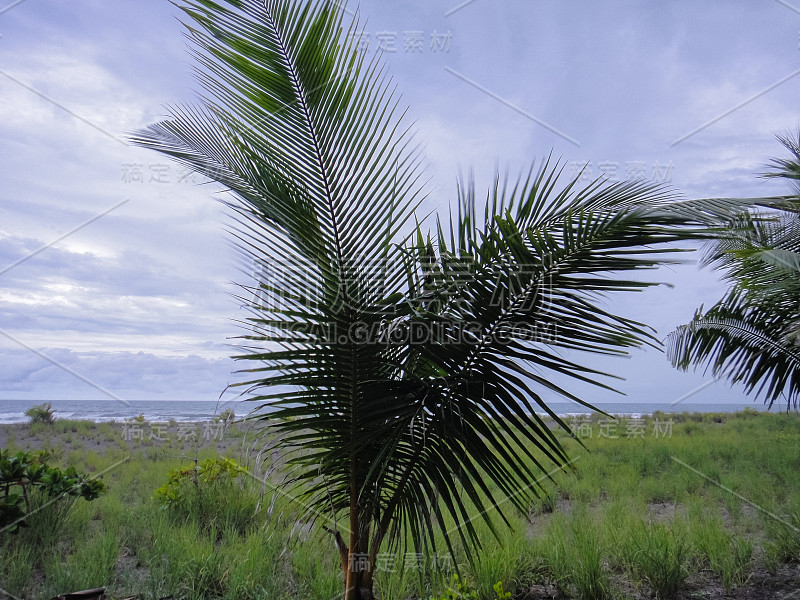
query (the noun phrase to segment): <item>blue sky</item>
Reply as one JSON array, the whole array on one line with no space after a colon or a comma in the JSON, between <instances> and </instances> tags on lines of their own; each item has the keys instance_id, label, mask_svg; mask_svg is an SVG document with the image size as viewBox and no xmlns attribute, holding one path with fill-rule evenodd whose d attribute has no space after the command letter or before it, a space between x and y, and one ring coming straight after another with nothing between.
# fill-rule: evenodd
<instances>
[{"instance_id":1,"label":"blue sky","mask_svg":"<svg viewBox=\"0 0 800 600\"><path fill-rule=\"evenodd\" d=\"M196 90L176 8L164 0L58 2L54 0L7 1L0 5L0 147L3 185L0 189L0 398L216 399L236 379L230 345L241 310L230 296L241 277L224 231L225 213L213 194L218 189L148 151L127 146L124 135L163 117L167 104L194 100ZM568 174L588 163L587 176L636 177L668 182L687 197L772 195L786 192L778 183L757 179L769 158L782 152L773 135L798 128L797 98L800 91L800 5L778 0L756 2L584 3L549 0L386 2L369 0L358 6L366 53L385 45L384 57L426 149L433 188L426 210L445 209L454 198L457 168L474 168L479 185L487 186L496 164L516 171L551 153L563 158ZM661 337L690 318L697 306L714 302L724 289L714 275L689 264L647 275L674 285L640 294L608 298L614 309L655 326ZM676 373L656 351L637 351L628 359L592 362L627 379L617 385L634 402L671 402L710 381L700 375ZM720 382L704 388L686 402L742 401L742 394ZM624 400L576 385L590 402Z\"/></svg>"}]
</instances>

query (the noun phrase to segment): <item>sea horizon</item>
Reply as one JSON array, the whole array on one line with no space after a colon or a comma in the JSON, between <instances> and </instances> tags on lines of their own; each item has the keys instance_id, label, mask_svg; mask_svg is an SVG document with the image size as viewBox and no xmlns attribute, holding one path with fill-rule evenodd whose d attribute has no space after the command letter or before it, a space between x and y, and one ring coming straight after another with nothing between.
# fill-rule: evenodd
<instances>
[{"instance_id":1,"label":"sea horizon","mask_svg":"<svg viewBox=\"0 0 800 600\"><path fill-rule=\"evenodd\" d=\"M148 422L199 422L211 420L225 410L233 410L237 418L245 418L256 406L256 402L223 400L133 400L129 401L60 399L42 400L0 399L0 424L24 423L29 420L24 411L48 401L55 412L55 419L84 420L96 422L123 422L128 419L141 416ZM614 416L645 416L656 412L677 414L685 412L694 413L733 413L748 409L767 413L767 407L759 401L743 402L689 403L629 402L596 403L598 409ZM547 405L559 418L591 414L589 409L571 401L555 401ZM785 412L785 406L776 403L769 412ZM545 410L537 408L536 413L546 414Z\"/></svg>"}]
</instances>

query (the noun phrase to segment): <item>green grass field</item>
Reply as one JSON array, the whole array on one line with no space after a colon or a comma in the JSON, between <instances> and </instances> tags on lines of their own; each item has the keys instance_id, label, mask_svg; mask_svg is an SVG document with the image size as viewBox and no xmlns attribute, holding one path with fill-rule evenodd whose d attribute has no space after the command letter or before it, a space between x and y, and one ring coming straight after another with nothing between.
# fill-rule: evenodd
<instances>
[{"instance_id":1,"label":"green grass field","mask_svg":"<svg viewBox=\"0 0 800 600\"><path fill-rule=\"evenodd\" d=\"M522 515L511 511L509 502L501 506L513 528L498 527L498 540L476 514L484 545L480 562L469 565L457 547L454 559L444 554L381 554L377 568L377 592L383 600L426 598L472 594L474 598L495 599L497 582L515 598L787 598L800 589L800 419L796 414L745 413L706 415L656 415L640 421L606 419L602 414L570 423L586 449L563 433L559 434L574 460L575 473L558 472L543 480L545 491ZM240 426L231 426L213 439L198 428L194 436L177 437L177 424L166 426L151 440L152 426L144 423L141 437L120 425L59 421L52 425L5 426L3 442L8 449L50 448L57 452L52 463L102 475L109 491L95 502L77 501L62 523L52 521L45 506L19 534L0 533L0 587L12 598L41 598L106 585L109 598L289 598L331 600L341 593L338 557L329 534L300 520L305 508L285 495L270 471L278 455L258 455L265 439ZM153 496L173 468L220 454L233 457L254 474L187 489L186 500L167 509ZM457 567L462 577L459 590L451 578Z\"/></svg>"}]
</instances>

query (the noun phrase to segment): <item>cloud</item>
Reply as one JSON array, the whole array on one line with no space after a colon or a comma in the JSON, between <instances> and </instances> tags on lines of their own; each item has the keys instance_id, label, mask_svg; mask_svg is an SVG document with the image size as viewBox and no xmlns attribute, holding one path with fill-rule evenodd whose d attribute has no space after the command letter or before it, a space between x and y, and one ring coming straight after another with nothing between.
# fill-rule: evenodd
<instances>
[{"instance_id":1,"label":"cloud","mask_svg":"<svg viewBox=\"0 0 800 600\"><path fill-rule=\"evenodd\" d=\"M66 348L46 348L41 351L47 358L25 350L7 349L0 351L0 384L7 398L23 396L65 398L97 398L108 399L109 394L122 399L171 399L176 400L195 399L214 400L222 393L235 367L233 360L221 358L212 359L190 354L183 356L158 356L144 352L79 352Z\"/></svg>"},{"instance_id":2,"label":"cloud","mask_svg":"<svg viewBox=\"0 0 800 600\"><path fill-rule=\"evenodd\" d=\"M2 15L0 69L21 83L0 75L0 97L7 117L0 125L0 152L4 159L0 207L0 271L124 200L128 202L0 276L0 329L111 387L136 396L169 393L215 395L231 377L227 336L240 333L229 320L240 314L227 282L242 279L222 229L224 212L212 197L219 187L193 184L184 171L154 153L120 144L112 138L162 118L167 102L193 101L195 89L175 7L166 2L118 3L88 0L79 4L44 0L24 3ZM798 16L777 3L766 7L747 3L634 5L619 1L576 6L515 0L504 3L476 2L446 17L458 1L388 3L366 0L359 10L373 45L378 31L395 32L397 49L383 55L429 153L433 191L424 209L445 211L454 202L457 166L475 170L478 190L488 189L496 163L515 173L552 152L568 166L590 162L595 177L602 162L616 163L622 177L628 163L644 163L646 176L669 164L672 183L690 197L785 193L775 182L761 182L753 176L771 156L782 153L772 134L797 125L796 106L799 75L677 145L672 142L796 69ZM615 310L657 326L660 336L687 319L701 302L714 302L724 288L710 275L689 267L646 274L673 280L675 288L608 298ZM1 344L3 385L9 390L73 395L87 392L84 383L6 338ZM675 373L660 354L638 352L631 360L597 363L628 378L625 388L640 396L678 397L695 379ZM580 141L579 148L497 100L492 93ZM451 34L448 51L434 52L429 43L434 32ZM405 36L422 31L423 51L406 51ZM456 70L492 92L488 95L444 69Z\"/></svg>"}]
</instances>

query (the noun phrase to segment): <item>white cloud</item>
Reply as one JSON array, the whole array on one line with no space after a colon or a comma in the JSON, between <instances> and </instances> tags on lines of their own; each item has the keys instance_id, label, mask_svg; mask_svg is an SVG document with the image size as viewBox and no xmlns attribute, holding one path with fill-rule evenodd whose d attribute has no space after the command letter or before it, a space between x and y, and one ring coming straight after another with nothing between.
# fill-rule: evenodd
<instances>
[{"instance_id":1,"label":"white cloud","mask_svg":"<svg viewBox=\"0 0 800 600\"><path fill-rule=\"evenodd\" d=\"M772 194L785 191L752 177L771 156L782 153L771 134L796 126L798 76L674 147L670 143L796 69L798 17L778 4L766 7L749 3L631 5L622 1L575 6L514 0L504 3L476 2L445 18L458 1L388 3L368 0L360 4L367 32L395 31L398 51L384 55L427 147L435 189L425 209L439 208L443 217L455 197L456 167L475 168L478 190L487 190L496 164L514 174L552 151L566 161L593 162L616 161L623 176L626 161L645 161L648 176L657 164L672 164L673 183L691 196ZM129 202L0 276L0 326L34 348L54 349L66 363L98 375L107 385L152 395L166 388L202 395L220 390L231 368L224 336L240 333L227 319L238 316L226 282L240 278L222 232L223 213L211 196L216 188L180 182L184 172L155 153L125 146L10 79L0 76L0 101L8 118L0 124L0 153L5 158L0 193L0 270L125 199ZM111 135L119 137L164 115L163 103L192 100L187 57L173 7L165 2L110 3L90 0L79 5L45 0L23 4L3 16L1 69ZM722 288L706 273L678 268L675 289L612 299L613 305L658 326L660 334L689 318L697 304L714 301ZM0 378L7 389L81 390L83 384L6 339L0 346L9 358ZM647 354L604 366L629 376L628 388L642 394L653 380L666 396L684 393L687 379L671 371L662 356ZM446 65L581 142L580 149L444 70ZM449 52L433 53L428 42L433 31L452 33ZM426 41L422 53L404 52L405 32L422 31ZM141 174L142 181L130 181L133 170Z\"/></svg>"},{"instance_id":2,"label":"white cloud","mask_svg":"<svg viewBox=\"0 0 800 600\"><path fill-rule=\"evenodd\" d=\"M43 348L38 355L25 350L6 349L0 352L0 381L3 385L3 393L7 398L24 396L64 398L79 397L138 399L145 397L181 400L188 399L215 399L226 387L230 372L235 367L232 360L225 358L209 358L191 354L179 356L159 356L144 352L117 351L87 352L64 348Z\"/></svg>"}]
</instances>

